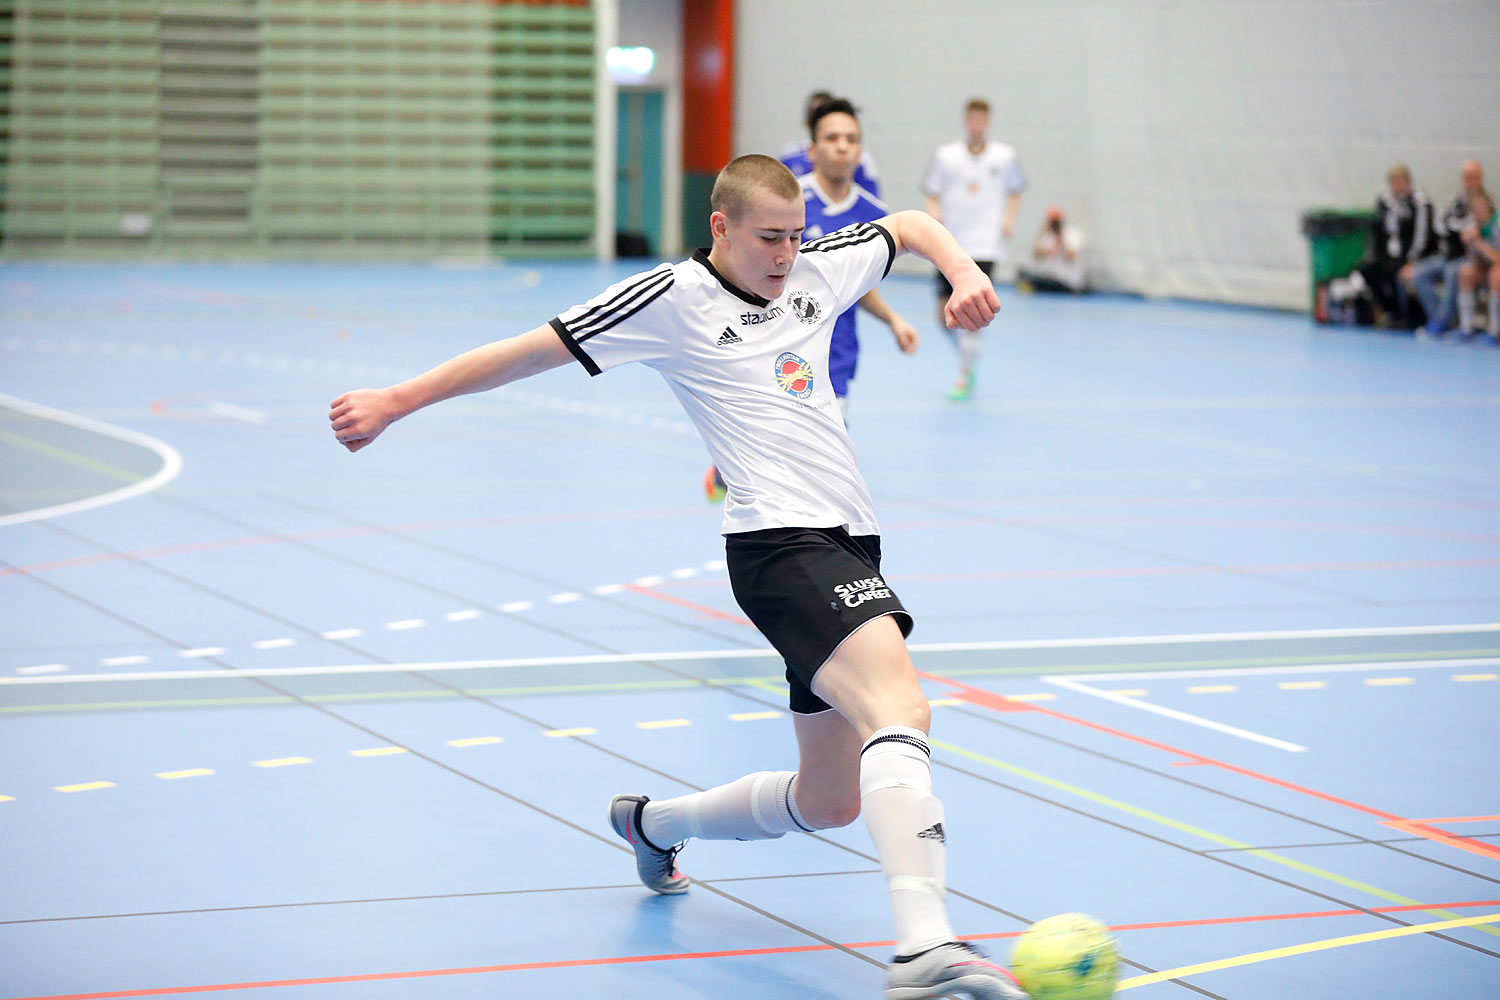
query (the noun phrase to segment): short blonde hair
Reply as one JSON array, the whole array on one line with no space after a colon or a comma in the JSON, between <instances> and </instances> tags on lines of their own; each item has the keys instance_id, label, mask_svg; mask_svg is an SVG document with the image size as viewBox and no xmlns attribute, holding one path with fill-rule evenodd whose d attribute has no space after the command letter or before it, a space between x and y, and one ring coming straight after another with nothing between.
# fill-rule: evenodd
<instances>
[{"instance_id":1,"label":"short blonde hair","mask_svg":"<svg viewBox=\"0 0 1500 1000\"><path fill-rule=\"evenodd\" d=\"M713 187L710 200L712 211L721 212L733 219L739 219L750 207L754 194L762 189L778 197L789 200L800 200L802 196L800 183L787 167L774 158L759 154L750 154L734 159L720 171Z\"/></svg>"}]
</instances>

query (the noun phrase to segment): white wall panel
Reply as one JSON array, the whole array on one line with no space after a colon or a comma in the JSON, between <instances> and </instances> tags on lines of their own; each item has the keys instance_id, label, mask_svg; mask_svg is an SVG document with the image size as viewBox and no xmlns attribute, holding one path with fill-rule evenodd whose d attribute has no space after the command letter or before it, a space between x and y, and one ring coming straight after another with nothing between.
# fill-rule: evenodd
<instances>
[{"instance_id":1,"label":"white wall panel","mask_svg":"<svg viewBox=\"0 0 1500 1000\"><path fill-rule=\"evenodd\" d=\"M797 120L804 95L820 86L848 96L861 108L868 148L880 166L884 196L893 207L918 207L920 175L933 148L958 136L963 102L982 95L994 106L994 135L1017 146L1033 185L1023 203L1018 244L1028 245L1048 202L1061 202L1090 235L1094 273L1102 286L1153 294L1300 308L1306 303L1307 253L1298 218L1310 206L1367 206L1383 183L1384 169L1398 158L1411 164L1419 186L1443 204L1457 191L1459 160L1476 155L1490 169L1489 187L1500 187L1500 0L840 0L741 0L737 28L736 152L773 152L800 133Z\"/></svg>"}]
</instances>

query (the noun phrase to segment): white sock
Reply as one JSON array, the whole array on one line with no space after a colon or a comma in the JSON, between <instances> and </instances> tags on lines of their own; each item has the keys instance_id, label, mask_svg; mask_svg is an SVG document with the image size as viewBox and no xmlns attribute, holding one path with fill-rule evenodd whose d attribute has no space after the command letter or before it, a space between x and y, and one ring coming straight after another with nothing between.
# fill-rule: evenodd
<instances>
[{"instance_id":1,"label":"white sock","mask_svg":"<svg viewBox=\"0 0 1500 1000\"><path fill-rule=\"evenodd\" d=\"M955 332L960 358L960 377L966 382L972 379L975 366L979 356L981 335L979 331L971 331L960 329Z\"/></svg>"},{"instance_id":2,"label":"white sock","mask_svg":"<svg viewBox=\"0 0 1500 1000\"><path fill-rule=\"evenodd\" d=\"M1490 338L1500 340L1500 291L1492 287L1489 296L1487 310L1487 331Z\"/></svg>"},{"instance_id":3,"label":"white sock","mask_svg":"<svg viewBox=\"0 0 1500 1000\"><path fill-rule=\"evenodd\" d=\"M752 773L726 785L671 799L647 802L641 818L642 831L649 842L664 849L693 837L710 840L753 840L774 839L793 831L813 832L797 809L792 792L796 771Z\"/></svg>"},{"instance_id":4,"label":"white sock","mask_svg":"<svg viewBox=\"0 0 1500 1000\"><path fill-rule=\"evenodd\" d=\"M873 734L862 750L860 773L862 811L885 875L895 923L897 955L910 955L956 939L943 902L945 871L945 837L942 805L932 792L929 749L924 732L906 727L886 727Z\"/></svg>"},{"instance_id":5,"label":"white sock","mask_svg":"<svg viewBox=\"0 0 1500 1000\"><path fill-rule=\"evenodd\" d=\"M1474 291L1461 289L1458 294L1459 328L1465 333L1475 332L1474 317L1476 310L1476 296Z\"/></svg>"}]
</instances>

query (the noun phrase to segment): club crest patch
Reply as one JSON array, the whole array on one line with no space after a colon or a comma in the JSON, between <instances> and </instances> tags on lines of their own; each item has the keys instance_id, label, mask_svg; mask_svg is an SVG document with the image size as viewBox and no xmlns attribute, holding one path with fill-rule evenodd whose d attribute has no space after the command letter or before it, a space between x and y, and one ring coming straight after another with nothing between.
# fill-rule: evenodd
<instances>
[{"instance_id":1,"label":"club crest patch","mask_svg":"<svg viewBox=\"0 0 1500 1000\"><path fill-rule=\"evenodd\" d=\"M799 399L805 399L812 394L815 380L814 374L808 362L793 352L784 352L776 359L774 375L778 386L791 395Z\"/></svg>"},{"instance_id":2,"label":"club crest patch","mask_svg":"<svg viewBox=\"0 0 1500 1000\"><path fill-rule=\"evenodd\" d=\"M816 298L806 291L799 290L790 294L787 300L788 306L801 322L810 325L816 325L823 317L823 308Z\"/></svg>"}]
</instances>

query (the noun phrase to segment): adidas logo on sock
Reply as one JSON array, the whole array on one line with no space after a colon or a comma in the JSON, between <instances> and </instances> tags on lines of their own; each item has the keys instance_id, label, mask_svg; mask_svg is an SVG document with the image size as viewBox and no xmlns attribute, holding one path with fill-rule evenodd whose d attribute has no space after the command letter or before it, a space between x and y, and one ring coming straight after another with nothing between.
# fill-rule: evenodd
<instances>
[{"instance_id":1,"label":"adidas logo on sock","mask_svg":"<svg viewBox=\"0 0 1500 1000\"><path fill-rule=\"evenodd\" d=\"M919 832L917 835L920 839L930 839L945 844L946 840L943 824L939 822L930 827Z\"/></svg>"},{"instance_id":2,"label":"adidas logo on sock","mask_svg":"<svg viewBox=\"0 0 1500 1000\"><path fill-rule=\"evenodd\" d=\"M725 346L739 344L743 343L742 338L734 331L730 328L726 327L723 332L716 341L716 346Z\"/></svg>"}]
</instances>

